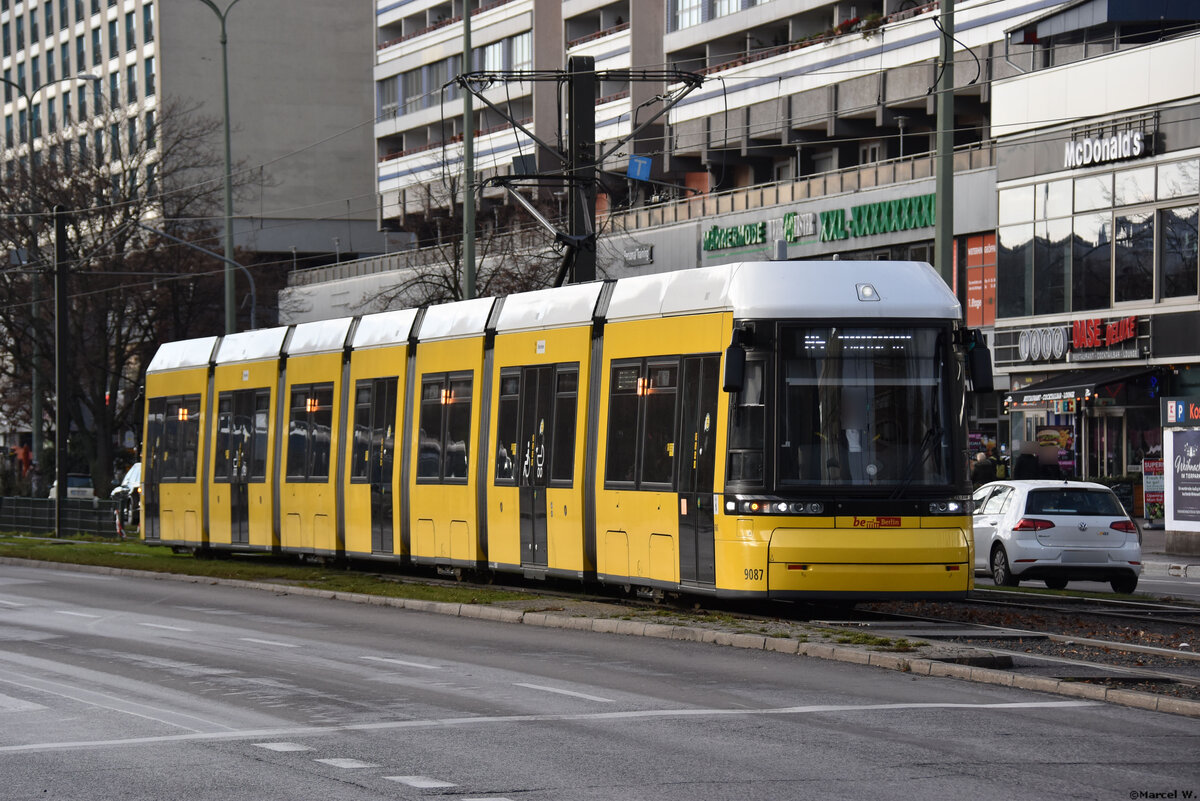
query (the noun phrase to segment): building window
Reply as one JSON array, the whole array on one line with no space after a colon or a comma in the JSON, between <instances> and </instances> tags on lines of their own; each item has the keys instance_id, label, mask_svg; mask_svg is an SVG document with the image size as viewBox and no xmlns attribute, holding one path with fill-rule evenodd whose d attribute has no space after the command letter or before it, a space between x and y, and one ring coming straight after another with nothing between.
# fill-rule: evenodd
<instances>
[{"instance_id":1,"label":"building window","mask_svg":"<svg viewBox=\"0 0 1200 801\"><path fill-rule=\"evenodd\" d=\"M55 54L53 48L47 48L45 55L46 65L46 72L47 80L51 82L56 81L55 58Z\"/></svg>"},{"instance_id":2,"label":"building window","mask_svg":"<svg viewBox=\"0 0 1200 801\"><path fill-rule=\"evenodd\" d=\"M676 9L674 30L680 30L700 24L703 20L703 7L706 0L676 0Z\"/></svg>"},{"instance_id":3,"label":"building window","mask_svg":"<svg viewBox=\"0 0 1200 801\"><path fill-rule=\"evenodd\" d=\"M71 74L70 57L70 48L68 43L63 43L60 48L61 64L64 77Z\"/></svg>"},{"instance_id":4,"label":"building window","mask_svg":"<svg viewBox=\"0 0 1200 801\"><path fill-rule=\"evenodd\" d=\"M533 68L532 47L532 32L530 31L518 35L512 38L512 70L530 70Z\"/></svg>"},{"instance_id":5,"label":"building window","mask_svg":"<svg viewBox=\"0 0 1200 801\"><path fill-rule=\"evenodd\" d=\"M149 97L154 95L156 91L156 67L154 57L147 57L145 60L144 72L145 78L145 95Z\"/></svg>"},{"instance_id":6,"label":"building window","mask_svg":"<svg viewBox=\"0 0 1200 801\"><path fill-rule=\"evenodd\" d=\"M131 154L138 152L137 123L137 118L130 118L127 122L127 133L128 149Z\"/></svg>"},{"instance_id":7,"label":"building window","mask_svg":"<svg viewBox=\"0 0 1200 801\"><path fill-rule=\"evenodd\" d=\"M101 33L100 29L97 28L92 30L92 54L93 52L92 63L93 66L99 66L103 60L103 55Z\"/></svg>"},{"instance_id":8,"label":"building window","mask_svg":"<svg viewBox=\"0 0 1200 801\"><path fill-rule=\"evenodd\" d=\"M1115 215L1114 222L1114 248L1113 256L1114 278L1114 303L1153 299L1154 281L1153 273L1154 245L1154 211L1145 211Z\"/></svg>"},{"instance_id":9,"label":"building window","mask_svg":"<svg viewBox=\"0 0 1200 801\"><path fill-rule=\"evenodd\" d=\"M483 67L484 71L495 72L503 71L505 68L505 60L504 56L505 44L502 40L485 46L484 51Z\"/></svg>"},{"instance_id":10,"label":"building window","mask_svg":"<svg viewBox=\"0 0 1200 801\"><path fill-rule=\"evenodd\" d=\"M1072 310L1081 311L1108 308L1111 300L1111 280L1112 260L1111 253L1112 231L1112 217L1109 212L1075 216L1074 225L1075 244L1072 261Z\"/></svg>"},{"instance_id":11,"label":"building window","mask_svg":"<svg viewBox=\"0 0 1200 801\"><path fill-rule=\"evenodd\" d=\"M145 129L146 148L152 148L156 146L156 135L155 112L152 110L146 112L145 119Z\"/></svg>"},{"instance_id":12,"label":"building window","mask_svg":"<svg viewBox=\"0 0 1200 801\"><path fill-rule=\"evenodd\" d=\"M125 18L125 41L127 50L133 50L137 47L136 26L136 16L135 12L131 11L126 13Z\"/></svg>"},{"instance_id":13,"label":"building window","mask_svg":"<svg viewBox=\"0 0 1200 801\"><path fill-rule=\"evenodd\" d=\"M381 80L377 83L378 91L379 115L380 119L388 119L397 116L399 105L399 76L392 76Z\"/></svg>"},{"instance_id":14,"label":"building window","mask_svg":"<svg viewBox=\"0 0 1200 801\"><path fill-rule=\"evenodd\" d=\"M109 54L109 58L116 58L120 52L120 45L118 33L118 22L115 20L110 20L108 24Z\"/></svg>"},{"instance_id":15,"label":"building window","mask_svg":"<svg viewBox=\"0 0 1200 801\"><path fill-rule=\"evenodd\" d=\"M154 41L155 30L154 21L154 9L152 4L148 3L143 7L143 41L147 43Z\"/></svg>"},{"instance_id":16,"label":"building window","mask_svg":"<svg viewBox=\"0 0 1200 801\"><path fill-rule=\"evenodd\" d=\"M1200 217L1196 204L1178 208L1166 209L1161 212L1160 237L1160 290L1162 298L1193 297L1197 295L1197 273L1200 253L1197 246Z\"/></svg>"},{"instance_id":17,"label":"building window","mask_svg":"<svg viewBox=\"0 0 1200 801\"><path fill-rule=\"evenodd\" d=\"M138 101L137 68L137 64L132 64L127 67L126 74L126 82L127 102L132 105Z\"/></svg>"}]
</instances>

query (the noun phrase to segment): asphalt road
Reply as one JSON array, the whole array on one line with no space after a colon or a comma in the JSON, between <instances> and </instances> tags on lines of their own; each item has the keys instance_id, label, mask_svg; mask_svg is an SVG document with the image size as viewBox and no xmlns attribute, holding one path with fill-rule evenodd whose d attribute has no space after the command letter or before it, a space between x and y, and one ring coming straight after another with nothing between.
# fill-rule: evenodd
<instances>
[{"instance_id":1,"label":"asphalt road","mask_svg":"<svg viewBox=\"0 0 1200 801\"><path fill-rule=\"evenodd\" d=\"M1200 797L1200 720L1013 689L780 654L686 642L514 625L199 583L108 576L45 568L0 566L0 798L96 801L378 799L645 800L684 801L780 799L1080 799Z\"/></svg>"}]
</instances>

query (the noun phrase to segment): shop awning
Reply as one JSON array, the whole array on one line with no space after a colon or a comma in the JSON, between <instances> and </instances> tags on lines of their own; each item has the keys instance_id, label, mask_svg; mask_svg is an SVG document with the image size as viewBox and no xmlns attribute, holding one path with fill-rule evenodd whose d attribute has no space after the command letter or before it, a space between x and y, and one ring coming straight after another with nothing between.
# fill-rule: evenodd
<instances>
[{"instance_id":1,"label":"shop awning","mask_svg":"<svg viewBox=\"0 0 1200 801\"><path fill-rule=\"evenodd\" d=\"M1158 372L1156 368L1143 367L1120 367L1096 369L1078 369L1055 376L1021 389L1009 392L1005 397L1005 403L1010 406L1040 406L1062 401L1081 400L1091 395L1099 394L1103 387Z\"/></svg>"}]
</instances>

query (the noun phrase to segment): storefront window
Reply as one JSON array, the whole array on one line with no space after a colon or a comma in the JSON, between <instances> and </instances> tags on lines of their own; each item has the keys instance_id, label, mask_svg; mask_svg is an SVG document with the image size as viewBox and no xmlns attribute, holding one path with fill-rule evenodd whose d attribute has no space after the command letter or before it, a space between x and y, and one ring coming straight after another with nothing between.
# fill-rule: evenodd
<instances>
[{"instance_id":1,"label":"storefront window","mask_svg":"<svg viewBox=\"0 0 1200 801\"><path fill-rule=\"evenodd\" d=\"M1181 197L1195 197L1200 189L1200 163L1194 160L1160 165L1158 169L1157 192L1158 199L1167 199Z\"/></svg>"},{"instance_id":2,"label":"storefront window","mask_svg":"<svg viewBox=\"0 0 1200 801\"><path fill-rule=\"evenodd\" d=\"M1106 308L1110 305L1111 273L1111 214L1105 213L1074 217L1075 248L1072 257L1072 310L1077 311Z\"/></svg>"},{"instance_id":3,"label":"storefront window","mask_svg":"<svg viewBox=\"0 0 1200 801\"><path fill-rule=\"evenodd\" d=\"M1037 184L1034 199L1034 213L1037 220L1068 216L1072 213L1072 183L1070 179Z\"/></svg>"},{"instance_id":4,"label":"storefront window","mask_svg":"<svg viewBox=\"0 0 1200 801\"><path fill-rule=\"evenodd\" d=\"M1115 262L1114 301L1118 302L1151 299L1153 294L1154 215L1152 211L1120 215L1115 216L1114 256Z\"/></svg>"},{"instance_id":5,"label":"storefront window","mask_svg":"<svg viewBox=\"0 0 1200 801\"><path fill-rule=\"evenodd\" d=\"M1033 225L1027 224L1006 227L999 230L999 239L997 263L997 318L1025 316L1032 313L1033 275Z\"/></svg>"},{"instance_id":6,"label":"storefront window","mask_svg":"<svg viewBox=\"0 0 1200 801\"><path fill-rule=\"evenodd\" d=\"M1146 167L1116 173L1114 199L1117 206L1138 204L1153 201L1155 194L1154 190L1155 172L1155 167Z\"/></svg>"},{"instance_id":7,"label":"storefront window","mask_svg":"<svg viewBox=\"0 0 1200 801\"><path fill-rule=\"evenodd\" d=\"M1163 298L1188 297L1197 295L1198 237L1198 207L1194 205L1161 211L1161 237L1160 252L1161 294Z\"/></svg>"},{"instance_id":8,"label":"storefront window","mask_svg":"<svg viewBox=\"0 0 1200 801\"><path fill-rule=\"evenodd\" d=\"M1002 190L998 194L998 221L1001 226L1016 223L1028 222L1034 207L1034 186L1023 186L1015 188Z\"/></svg>"},{"instance_id":9,"label":"storefront window","mask_svg":"<svg viewBox=\"0 0 1200 801\"><path fill-rule=\"evenodd\" d=\"M1088 176L1075 179L1074 190L1074 209L1078 212L1112 207L1112 173L1107 174Z\"/></svg>"},{"instance_id":10,"label":"storefront window","mask_svg":"<svg viewBox=\"0 0 1200 801\"><path fill-rule=\"evenodd\" d=\"M1072 222L1070 218L1035 223L1036 235L1034 246L1034 278L1033 313L1038 314L1053 314L1067 311L1067 269L1070 263Z\"/></svg>"}]
</instances>

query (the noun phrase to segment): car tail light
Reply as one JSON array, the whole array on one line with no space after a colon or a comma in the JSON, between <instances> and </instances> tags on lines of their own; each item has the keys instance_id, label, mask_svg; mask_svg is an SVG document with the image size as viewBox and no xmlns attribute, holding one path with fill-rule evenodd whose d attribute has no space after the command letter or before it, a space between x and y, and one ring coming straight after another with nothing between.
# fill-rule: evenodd
<instances>
[{"instance_id":1,"label":"car tail light","mask_svg":"<svg viewBox=\"0 0 1200 801\"><path fill-rule=\"evenodd\" d=\"M1021 518L1013 528L1014 531L1038 531L1054 527L1054 523L1048 520L1029 518Z\"/></svg>"},{"instance_id":2,"label":"car tail light","mask_svg":"<svg viewBox=\"0 0 1200 801\"><path fill-rule=\"evenodd\" d=\"M1118 520L1110 523L1110 528L1127 533L1133 533L1137 531L1135 524L1129 520Z\"/></svg>"}]
</instances>

